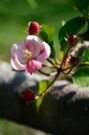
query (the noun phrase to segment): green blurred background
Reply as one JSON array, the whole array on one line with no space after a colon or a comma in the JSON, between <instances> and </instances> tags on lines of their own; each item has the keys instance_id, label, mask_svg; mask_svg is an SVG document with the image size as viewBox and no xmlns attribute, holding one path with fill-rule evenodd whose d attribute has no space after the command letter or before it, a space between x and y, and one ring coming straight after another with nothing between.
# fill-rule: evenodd
<instances>
[{"instance_id":1,"label":"green blurred background","mask_svg":"<svg viewBox=\"0 0 89 135\"><path fill-rule=\"evenodd\" d=\"M26 32L26 28L29 21L37 21L41 24L46 24L51 25L57 29L59 29L61 25L62 20L67 20L77 15L77 11L75 10L74 9L72 1L68 0L31 0L0 0L0 59L4 60L8 60L9 62L10 56L10 48L13 43L17 41L23 41L24 37L27 33Z\"/></svg>"},{"instance_id":2,"label":"green blurred background","mask_svg":"<svg viewBox=\"0 0 89 135\"><path fill-rule=\"evenodd\" d=\"M27 25L29 21L36 21L40 23L41 24L46 24L50 25L58 30L60 28L62 20L69 20L69 19L78 15L77 11L74 8L72 1L68 0L0 0L0 60L4 60L9 61L10 57L10 49L12 44L18 41L21 42L23 41L25 36L27 35L26 30ZM0 135L37 135L37 132L39 135L43 135L43 133L39 134L41 133L34 131L33 130L26 127L9 122L5 120L1 120L0 123Z\"/></svg>"}]
</instances>

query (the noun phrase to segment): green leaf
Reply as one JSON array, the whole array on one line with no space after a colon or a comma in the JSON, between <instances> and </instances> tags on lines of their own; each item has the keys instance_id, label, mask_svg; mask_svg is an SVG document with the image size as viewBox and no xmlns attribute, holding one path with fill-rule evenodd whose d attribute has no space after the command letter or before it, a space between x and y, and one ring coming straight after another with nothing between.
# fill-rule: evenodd
<instances>
[{"instance_id":1,"label":"green leaf","mask_svg":"<svg viewBox=\"0 0 89 135\"><path fill-rule=\"evenodd\" d=\"M39 87L38 94L42 93L47 87L48 85L48 81L46 80L39 82Z\"/></svg>"},{"instance_id":2,"label":"green leaf","mask_svg":"<svg viewBox=\"0 0 89 135\"><path fill-rule=\"evenodd\" d=\"M89 0L80 0L82 1L77 0L73 0L73 2L75 6L85 17L89 15Z\"/></svg>"},{"instance_id":3,"label":"green leaf","mask_svg":"<svg viewBox=\"0 0 89 135\"><path fill-rule=\"evenodd\" d=\"M47 87L49 83L49 81L43 81L39 82L39 87L38 94L41 94ZM39 110L39 108L42 102L43 98L43 96L41 96L37 99L36 104L37 110Z\"/></svg>"},{"instance_id":4,"label":"green leaf","mask_svg":"<svg viewBox=\"0 0 89 135\"><path fill-rule=\"evenodd\" d=\"M42 28L42 29L39 34L39 35L44 41L48 43L51 49L51 53L50 57L53 58L55 57L55 53L54 44L53 39L54 41L54 28L52 28L52 27L47 25L43 25Z\"/></svg>"},{"instance_id":5,"label":"green leaf","mask_svg":"<svg viewBox=\"0 0 89 135\"><path fill-rule=\"evenodd\" d=\"M40 36L47 42L51 41L52 39L53 41L54 32L54 28L48 25L44 25L43 24L42 29L40 33Z\"/></svg>"},{"instance_id":6,"label":"green leaf","mask_svg":"<svg viewBox=\"0 0 89 135\"><path fill-rule=\"evenodd\" d=\"M89 67L88 66L86 67L82 67L77 70L73 75L72 78L73 82L83 87L85 86L89 86Z\"/></svg>"},{"instance_id":7,"label":"green leaf","mask_svg":"<svg viewBox=\"0 0 89 135\"><path fill-rule=\"evenodd\" d=\"M82 56L82 60L80 61L85 62L89 62L89 48L86 48L84 51L84 52Z\"/></svg>"},{"instance_id":8,"label":"green leaf","mask_svg":"<svg viewBox=\"0 0 89 135\"><path fill-rule=\"evenodd\" d=\"M37 111L38 111L43 100L43 96L41 96L37 99L36 104L36 105Z\"/></svg>"},{"instance_id":9,"label":"green leaf","mask_svg":"<svg viewBox=\"0 0 89 135\"><path fill-rule=\"evenodd\" d=\"M85 18L81 17L78 17L74 18L68 21L59 31L59 38L61 49L61 50L65 50L67 46L67 43L65 39L66 38L71 35L75 34L79 34L78 33L85 24L86 22Z\"/></svg>"}]
</instances>

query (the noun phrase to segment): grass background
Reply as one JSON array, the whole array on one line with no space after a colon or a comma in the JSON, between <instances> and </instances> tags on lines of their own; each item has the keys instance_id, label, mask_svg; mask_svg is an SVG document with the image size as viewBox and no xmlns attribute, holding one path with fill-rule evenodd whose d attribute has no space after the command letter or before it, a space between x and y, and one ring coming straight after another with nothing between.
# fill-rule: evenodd
<instances>
[{"instance_id":1,"label":"grass background","mask_svg":"<svg viewBox=\"0 0 89 135\"><path fill-rule=\"evenodd\" d=\"M72 1L68 0L0 0L0 60L4 60L9 62L10 58L10 49L12 44L18 41L21 42L23 41L25 36L27 35L25 31L27 25L29 21L36 21L40 23L41 24L48 24L54 27L58 30L60 28L62 20L68 20L73 17L77 16L78 14L76 10L74 10L74 7ZM14 124L16 123L9 122L5 120L0 120L0 135L34 135L33 130L20 125Z\"/></svg>"}]
</instances>

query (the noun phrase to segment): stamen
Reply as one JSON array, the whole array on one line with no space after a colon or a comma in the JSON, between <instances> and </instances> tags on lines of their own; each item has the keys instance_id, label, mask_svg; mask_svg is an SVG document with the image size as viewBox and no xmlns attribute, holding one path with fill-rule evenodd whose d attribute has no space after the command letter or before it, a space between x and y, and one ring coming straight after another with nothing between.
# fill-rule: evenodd
<instances>
[{"instance_id":1,"label":"stamen","mask_svg":"<svg viewBox=\"0 0 89 135\"><path fill-rule=\"evenodd\" d=\"M24 53L27 61L28 61L32 59L32 52L27 49L24 51Z\"/></svg>"}]
</instances>

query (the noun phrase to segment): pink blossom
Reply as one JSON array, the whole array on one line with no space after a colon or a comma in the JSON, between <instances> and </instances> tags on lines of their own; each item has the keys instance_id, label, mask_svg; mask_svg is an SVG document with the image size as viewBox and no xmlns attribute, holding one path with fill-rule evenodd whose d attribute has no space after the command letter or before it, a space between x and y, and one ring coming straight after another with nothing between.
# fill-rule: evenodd
<instances>
[{"instance_id":1,"label":"pink blossom","mask_svg":"<svg viewBox=\"0 0 89 135\"><path fill-rule=\"evenodd\" d=\"M32 35L28 36L27 36L23 44L18 44L20 43L13 44L12 48L11 49L11 63L12 67L16 70L20 70L18 71L24 70L31 73L36 71L40 69L41 67L42 69L42 64L44 61L45 60L49 57L50 53L51 53L49 45L45 42L40 39L36 36Z\"/></svg>"}]
</instances>

